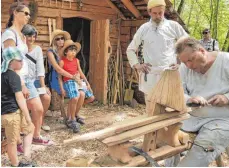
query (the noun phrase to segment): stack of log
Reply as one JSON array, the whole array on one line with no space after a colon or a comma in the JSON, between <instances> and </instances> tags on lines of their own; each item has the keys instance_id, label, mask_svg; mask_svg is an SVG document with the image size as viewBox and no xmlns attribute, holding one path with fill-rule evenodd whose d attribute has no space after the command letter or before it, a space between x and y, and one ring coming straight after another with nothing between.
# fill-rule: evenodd
<instances>
[{"instance_id":1,"label":"stack of log","mask_svg":"<svg viewBox=\"0 0 229 168\"><path fill-rule=\"evenodd\" d=\"M119 18L118 23L118 27L119 27L118 31L117 49L116 54L112 54L114 55L110 57L108 61L109 61L108 74L108 105L112 104L116 104L118 103L121 105L123 105L124 101L124 91L125 87L124 78L124 72L123 63L122 52L120 42L120 35L121 21Z\"/></svg>"},{"instance_id":2,"label":"stack of log","mask_svg":"<svg viewBox=\"0 0 229 168\"><path fill-rule=\"evenodd\" d=\"M166 70L162 75L160 80L146 99L146 114L138 117L119 122L105 129L99 131L77 136L64 141L65 144L93 139L96 139L107 145L109 155L113 160L121 162L127 166L135 167L144 165L148 161L142 156L136 156L128 150L131 145L130 140L144 136L143 143L136 145L149 155L156 160L161 160L177 154L188 149L188 145L189 135L180 131L181 122L189 117L184 99L184 94L178 71Z\"/></svg>"}]
</instances>

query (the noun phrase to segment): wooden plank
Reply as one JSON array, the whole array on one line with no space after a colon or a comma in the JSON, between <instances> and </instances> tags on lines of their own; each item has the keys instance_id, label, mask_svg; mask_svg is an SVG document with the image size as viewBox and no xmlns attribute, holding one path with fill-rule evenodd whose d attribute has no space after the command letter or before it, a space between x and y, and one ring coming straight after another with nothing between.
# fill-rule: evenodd
<instances>
[{"instance_id":1,"label":"wooden plank","mask_svg":"<svg viewBox=\"0 0 229 168\"><path fill-rule=\"evenodd\" d=\"M97 6L89 4L83 4L82 9L81 7L81 11L102 13L105 14L110 14L115 15L116 13L116 11L110 7L108 6ZM76 2L72 2L70 8L69 2L64 2L64 0L62 4L62 1L57 1L57 4L53 5L51 5L51 6L44 3L45 4L41 3L38 3L38 7L43 7L55 9L65 9L69 10L74 11L78 9L78 4Z\"/></svg>"},{"instance_id":2,"label":"wooden plank","mask_svg":"<svg viewBox=\"0 0 229 168\"><path fill-rule=\"evenodd\" d=\"M140 26L150 20L148 19L143 19L139 20L126 20L122 22L121 26L126 27L140 27Z\"/></svg>"},{"instance_id":3,"label":"wooden plank","mask_svg":"<svg viewBox=\"0 0 229 168\"><path fill-rule=\"evenodd\" d=\"M130 27L121 27L121 35L125 34L129 35L130 33Z\"/></svg>"},{"instance_id":4,"label":"wooden plank","mask_svg":"<svg viewBox=\"0 0 229 168\"><path fill-rule=\"evenodd\" d=\"M136 1L138 2L133 2L133 3L135 6L140 5L145 5L147 4L143 1Z\"/></svg>"},{"instance_id":5,"label":"wooden plank","mask_svg":"<svg viewBox=\"0 0 229 168\"><path fill-rule=\"evenodd\" d=\"M83 5L91 5L105 7L109 7L105 1L103 0L98 0L100 1L96 0L83 0ZM49 0L44 0L44 5L45 3L47 7L47 3L49 7ZM43 0L35 0L38 1L36 2L43 3ZM68 5L69 7L69 2ZM54 1L53 3L55 3ZM74 3L73 1L72 3ZM53 6L55 6L54 4Z\"/></svg>"},{"instance_id":6,"label":"wooden plank","mask_svg":"<svg viewBox=\"0 0 229 168\"><path fill-rule=\"evenodd\" d=\"M97 13L106 14L115 15L116 13L116 11L109 7L104 7L89 5L83 5L80 11ZM74 3L75 2L71 3L71 7L70 9L69 4L68 2L63 3L63 6L61 1L58 1L57 6L53 5L55 6L47 6L46 4L40 3L39 2L38 7L40 7L52 9L56 9L65 10L76 11L77 7L78 9L78 4Z\"/></svg>"},{"instance_id":7,"label":"wooden plank","mask_svg":"<svg viewBox=\"0 0 229 168\"><path fill-rule=\"evenodd\" d=\"M144 126L124 132L125 133L120 133L120 134L109 137L103 140L102 142L108 146L111 146L122 143L127 141L138 137L142 135L144 135L151 132L158 130L165 127L176 123L184 120L188 118L188 115L184 114L185 115L182 115L165 120L154 123Z\"/></svg>"},{"instance_id":8,"label":"wooden plank","mask_svg":"<svg viewBox=\"0 0 229 168\"><path fill-rule=\"evenodd\" d=\"M184 145L177 147L173 147L166 145L167 146L163 146L155 150L148 152L147 152L150 156L151 157L156 161L163 160L167 158L169 158L186 150L187 150L187 146L185 145ZM125 167L135 167L147 164L148 162L143 156L139 155L135 157L126 165L123 166Z\"/></svg>"},{"instance_id":9,"label":"wooden plank","mask_svg":"<svg viewBox=\"0 0 229 168\"><path fill-rule=\"evenodd\" d=\"M137 18L141 17L142 16L138 10L133 4L130 0L121 0L121 1L133 15Z\"/></svg>"},{"instance_id":10,"label":"wooden plank","mask_svg":"<svg viewBox=\"0 0 229 168\"><path fill-rule=\"evenodd\" d=\"M99 11L95 12L94 12L76 11L64 9L56 9L43 7L39 7L38 13L38 17L44 17L55 18L57 16L61 16L63 18L77 17L81 17L87 19L93 20L106 19L115 19L116 17L117 16L113 15L99 13Z\"/></svg>"},{"instance_id":11,"label":"wooden plank","mask_svg":"<svg viewBox=\"0 0 229 168\"><path fill-rule=\"evenodd\" d=\"M132 129L152 123L164 120L169 118L174 117L179 115L179 113L175 112L170 112L172 113L168 113L156 116L149 117L146 115L139 116L134 118L125 120L121 122L118 122L114 124L108 128L102 130L81 135L74 137L73 138L68 140L64 140L64 143L71 143L75 142L98 138L96 139L104 139L110 136L112 136L116 134L124 132L128 130Z\"/></svg>"}]
</instances>

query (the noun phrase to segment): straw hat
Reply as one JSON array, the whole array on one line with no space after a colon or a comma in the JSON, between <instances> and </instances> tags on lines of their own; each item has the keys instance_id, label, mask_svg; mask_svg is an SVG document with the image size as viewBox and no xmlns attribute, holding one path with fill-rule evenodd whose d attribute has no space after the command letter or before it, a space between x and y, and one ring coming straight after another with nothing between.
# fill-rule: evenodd
<instances>
[{"instance_id":1,"label":"straw hat","mask_svg":"<svg viewBox=\"0 0 229 168\"><path fill-rule=\"evenodd\" d=\"M64 45L60 52L61 56L64 56L64 53L65 49L69 47L70 46L76 46L77 49L76 54L80 51L81 47L81 44L77 42L74 43L72 40L66 40L64 43Z\"/></svg>"},{"instance_id":2,"label":"straw hat","mask_svg":"<svg viewBox=\"0 0 229 168\"><path fill-rule=\"evenodd\" d=\"M150 9L157 6L166 6L166 4L164 0L149 0L148 3L147 8Z\"/></svg>"},{"instance_id":3,"label":"straw hat","mask_svg":"<svg viewBox=\"0 0 229 168\"><path fill-rule=\"evenodd\" d=\"M52 45L54 38L58 35L63 35L66 41L67 40L71 39L71 38L70 34L66 31L60 30L61 29L57 29L53 31L51 35L51 40L50 45Z\"/></svg>"}]
</instances>

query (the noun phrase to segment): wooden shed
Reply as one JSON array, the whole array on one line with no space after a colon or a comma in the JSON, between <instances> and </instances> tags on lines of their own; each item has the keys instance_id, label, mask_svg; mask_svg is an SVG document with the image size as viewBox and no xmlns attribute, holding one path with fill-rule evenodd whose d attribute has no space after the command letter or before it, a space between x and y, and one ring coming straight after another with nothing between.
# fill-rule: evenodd
<instances>
[{"instance_id":1,"label":"wooden shed","mask_svg":"<svg viewBox=\"0 0 229 168\"><path fill-rule=\"evenodd\" d=\"M30 6L33 17L33 24L37 29L39 33L37 44L41 46L45 54L49 46L50 29L62 29L68 31L71 35L73 41L77 41L81 43L82 49L78 57L81 61L81 65L90 82L95 95L98 100L105 104L110 102L115 104L118 100L122 102L125 86L125 82L129 79L132 72L126 56L126 49L136 31L141 25L149 20L149 17L147 11L147 4L148 0L23 0ZM9 16L8 12L11 4L15 0L2 0L1 7L2 12L1 19L2 31L4 31L6 23L8 22ZM166 0L166 4L167 4L165 16L166 18L176 20L186 29L184 24L177 13L173 9L171 2Z\"/></svg>"}]
</instances>

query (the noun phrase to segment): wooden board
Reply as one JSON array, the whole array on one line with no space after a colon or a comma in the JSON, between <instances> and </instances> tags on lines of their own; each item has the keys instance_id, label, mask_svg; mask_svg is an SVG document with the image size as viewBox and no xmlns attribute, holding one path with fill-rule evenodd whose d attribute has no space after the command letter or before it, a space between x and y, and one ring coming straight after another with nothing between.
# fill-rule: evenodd
<instances>
[{"instance_id":1,"label":"wooden board","mask_svg":"<svg viewBox=\"0 0 229 168\"><path fill-rule=\"evenodd\" d=\"M84 141L97 138L98 139L102 140L110 136L124 132L128 130L136 128L142 126L160 121L177 116L180 114L178 113L175 112L171 113L163 114L159 116L155 116L149 117L146 115L139 116L134 118L125 120L121 122L118 122L109 127L105 129L94 132L88 133L83 135L79 135L72 138L73 139L64 140L65 145L66 144L80 141Z\"/></svg>"},{"instance_id":2,"label":"wooden board","mask_svg":"<svg viewBox=\"0 0 229 168\"><path fill-rule=\"evenodd\" d=\"M154 123L144 126L131 130L125 132L120 134L109 137L103 140L102 142L108 146L110 146L122 143L127 141L138 137L146 134L163 128L176 123L184 120L188 118L189 116L185 114L183 115L182 115L165 120Z\"/></svg>"}]
</instances>

